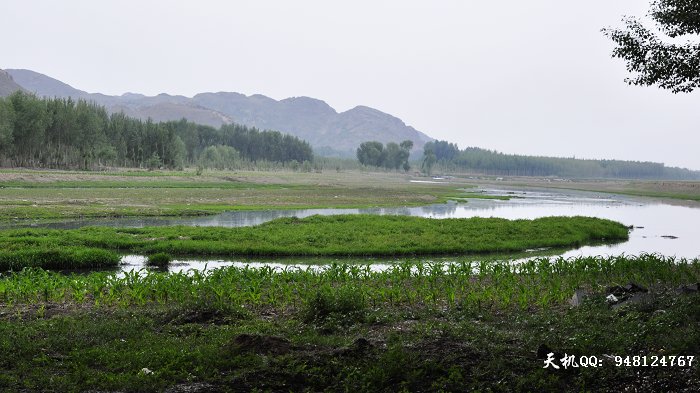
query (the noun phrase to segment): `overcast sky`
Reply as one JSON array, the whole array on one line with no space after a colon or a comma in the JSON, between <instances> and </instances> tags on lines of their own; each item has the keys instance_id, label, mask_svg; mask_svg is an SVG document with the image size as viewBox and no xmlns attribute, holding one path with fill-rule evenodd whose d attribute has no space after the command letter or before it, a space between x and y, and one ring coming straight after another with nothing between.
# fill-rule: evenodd
<instances>
[{"instance_id":1,"label":"overcast sky","mask_svg":"<svg viewBox=\"0 0 700 393\"><path fill-rule=\"evenodd\" d=\"M432 137L456 142L460 147L475 146L511 153L590 158L613 158L664 162L669 165L700 169L700 92L678 96L654 87L631 87L622 82L626 75L623 61L609 58L612 45L600 32L601 27L620 26L622 15L645 15L649 0L414 1L359 0L231 1L54 1L4 0L0 8L0 68L24 68L43 73L86 91L113 94L135 92L152 95L164 92L189 96L206 91L234 91L250 95L258 93L278 99L294 96L321 98L340 112L364 104L396 116Z\"/></svg>"}]
</instances>

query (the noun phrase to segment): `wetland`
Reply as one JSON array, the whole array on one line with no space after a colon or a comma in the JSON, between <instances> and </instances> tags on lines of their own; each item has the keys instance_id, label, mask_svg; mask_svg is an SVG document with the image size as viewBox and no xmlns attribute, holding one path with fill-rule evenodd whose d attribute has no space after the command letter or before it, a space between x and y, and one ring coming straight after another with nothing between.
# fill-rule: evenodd
<instances>
[{"instance_id":1,"label":"wetland","mask_svg":"<svg viewBox=\"0 0 700 393\"><path fill-rule=\"evenodd\" d=\"M697 367L653 368L618 367L580 368L560 372L542 368L541 348L579 356L644 355L697 355L700 348L700 301L693 284L700 281L697 241L698 203L691 200L624 195L593 189L585 191L547 187L531 179L493 181L466 178L412 184L410 176L387 173L308 174L267 172L211 173L198 177L186 172L125 172L98 174L89 172L5 171L0 196L0 260L7 262L0 277L0 387L6 390L125 391L399 391L616 391L633 387L641 391L692 391L700 380ZM612 289L633 283L648 291L612 306L606 299ZM580 302L572 303L573 294L583 294Z\"/></svg>"}]
</instances>

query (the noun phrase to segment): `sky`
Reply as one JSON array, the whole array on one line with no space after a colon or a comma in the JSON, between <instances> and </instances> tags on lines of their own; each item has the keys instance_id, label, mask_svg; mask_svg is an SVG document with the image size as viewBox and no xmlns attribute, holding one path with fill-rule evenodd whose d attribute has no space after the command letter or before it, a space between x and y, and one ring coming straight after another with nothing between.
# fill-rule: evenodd
<instances>
[{"instance_id":1,"label":"sky","mask_svg":"<svg viewBox=\"0 0 700 393\"><path fill-rule=\"evenodd\" d=\"M510 153L585 158L610 158L658 162L700 170L700 92L676 94L658 88L627 86L625 63L610 56L613 45L599 30L604 27L620 26L623 15L646 15L650 0L593 0L578 2L556 0L504 1L446 0L424 1L403 0L187 1L3 0L0 6L0 68L24 68L46 74L82 90L115 95L131 92L153 95L164 93L189 96L208 91L234 91L249 95L263 94L276 99L301 96L320 98L340 112L362 104L387 112L434 138L457 143L460 148L474 146Z\"/></svg>"}]
</instances>

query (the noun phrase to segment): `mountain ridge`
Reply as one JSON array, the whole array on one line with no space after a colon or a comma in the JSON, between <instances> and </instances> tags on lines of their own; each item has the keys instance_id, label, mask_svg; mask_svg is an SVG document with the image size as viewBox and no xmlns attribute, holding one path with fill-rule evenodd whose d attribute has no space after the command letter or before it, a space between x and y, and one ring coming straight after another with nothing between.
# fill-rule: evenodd
<instances>
[{"instance_id":1,"label":"mountain ridge","mask_svg":"<svg viewBox=\"0 0 700 393\"><path fill-rule=\"evenodd\" d=\"M19 90L24 90L20 85L16 83L11 75L7 72L3 70L0 70L0 97L5 97Z\"/></svg>"},{"instance_id":2,"label":"mountain ridge","mask_svg":"<svg viewBox=\"0 0 700 393\"><path fill-rule=\"evenodd\" d=\"M279 100L259 94L247 95L235 92L203 92L190 97L162 93L155 96L147 96L139 93L129 92L116 96L85 92L59 80L31 70L19 69L7 69L7 73L21 87L40 96L91 100L105 106L109 112L123 112L127 115L143 119L151 118L155 121L179 120L184 118L197 123L216 127L233 122L261 129L268 129L290 134L306 140L313 146L323 151L332 151L347 155L353 153L360 143L369 140L376 140L383 143L410 140L414 141L414 151L422 149L425 143L435 139L409 126L397 117L367 106L360 105L340 113L322 100L307 96L290 97Z\"/></svg>"}]
</instances>

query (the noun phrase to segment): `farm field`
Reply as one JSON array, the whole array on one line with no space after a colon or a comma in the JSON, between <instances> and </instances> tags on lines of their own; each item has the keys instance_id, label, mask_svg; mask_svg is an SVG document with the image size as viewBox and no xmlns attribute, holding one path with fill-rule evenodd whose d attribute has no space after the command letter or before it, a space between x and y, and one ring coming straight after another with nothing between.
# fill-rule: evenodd
<instances>
[{"instance_id":1,"label":"farm field","mask_svg":"<svg viewBox=\"0 0 700 393\"><path fill-rule=\"evenodd\" d=\"M682 366L632 367L633 356L655 357L698 356L700 313L697 290L675 288L700 280L700 263L648 255L635 257L559 259L536 259L518 266L507 263L401 264L386 272L372 272L369 267L336 265L324 271L223 268L207 274L131 273L118 278L108 272L69 276L34 269L6 275L0 281L0 363L3 369L0 386L8 390L39 390L48 385L63 391L244 391L322 391L326 390L419 391L613 391L629 389L640 391L693 391L700 380L696 366L682 357ZM546 353L573 355L602 362L600 367L543 368ZM605 299L614 292L631 299L612 306ZM576 289L586 293L577 307L569 302ZM624 284L635 282L626 296ZM633 292L636 287L649 292Z\"/></svg>"}]
</instances>

